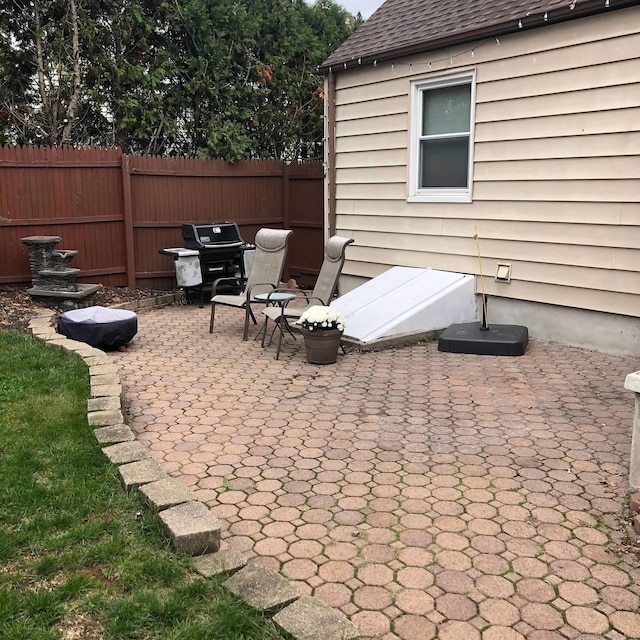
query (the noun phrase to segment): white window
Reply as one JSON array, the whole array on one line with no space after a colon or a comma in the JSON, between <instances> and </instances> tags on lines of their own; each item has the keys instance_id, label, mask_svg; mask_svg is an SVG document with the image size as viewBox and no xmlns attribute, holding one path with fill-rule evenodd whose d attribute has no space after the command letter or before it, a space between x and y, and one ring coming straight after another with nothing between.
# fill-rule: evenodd
<instances>
[{"instance_id":1,"label":"white window","mask_svg":"<svg viewBox=\"0 0 640 640\"><path fill-rule=\"evenodd\" d=\"M412 83L411 115L412 119L410 152L409 201L422 202L471 202L473 154L473 117L475 94L474 74L471 72Z\"/></svg>"}]
</instances>

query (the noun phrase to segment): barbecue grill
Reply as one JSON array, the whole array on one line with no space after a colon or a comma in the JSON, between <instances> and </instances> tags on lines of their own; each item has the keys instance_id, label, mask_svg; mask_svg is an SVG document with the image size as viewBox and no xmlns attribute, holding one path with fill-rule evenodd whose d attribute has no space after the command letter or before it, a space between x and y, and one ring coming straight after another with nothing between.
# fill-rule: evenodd
<instances>
[{"instance_id":1,"label":"barbecue grill","mask_svg":"<svg viewBox=\"0 0 640 640\"><path fill-rule=\"evenodd\" d=\"M203 303L204 289L214 281L219 278L239 277L238 290L242 287L246 279L244 255L246 251L254 249L254 245L248 244L243 241L237 223L233 222L213 223L203 224L182 224L182 236L185 249L198 251L202 282L194 286L185 286L187 297L192 289L199 289L200 295L200 307ZM162 249L159 253L172 256L177 261L180 255L178 249Z\"/></svg>"}]
</instances>

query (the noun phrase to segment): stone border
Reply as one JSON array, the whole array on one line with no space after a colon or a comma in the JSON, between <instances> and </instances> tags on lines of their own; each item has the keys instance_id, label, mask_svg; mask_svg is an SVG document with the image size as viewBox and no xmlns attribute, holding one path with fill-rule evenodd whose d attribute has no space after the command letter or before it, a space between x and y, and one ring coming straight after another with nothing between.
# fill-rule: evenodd
<instances>
[{"instance_id":1,"label":"stone border","mask_svg":"<svg viewBox=\"0 0 640 640\"><path fill-rule=\"evenodd\" d=\"M125 422L122 403L123 391L117 365L100 350L58 334L52 324L56 315L54 311L34 317L28 324L33 336L62 351L79 355L88 366L91 386L90 397L87 401L87 419L102 450L111 463L117 465L121 482L126 492L137 491L139 498L158 515L162 526L176 551L194 556L193 568L205 578L223 574L232 574L222 585L251 607L272 617L278 627L296 640L353 640L359 637L357 627L341 612L312 597L302 597L298 589L280 574L257 565L247 565L247 557L222 543L220 522L205 504L196 500L194 491L177 480L168 476L156 462L152 460L146 447L137 441L133 432ZM133 311L165 306L181 300L184 296L179 293L125 303L111 307Z\"/></svg>"},{"instance_id":2,"label":"stone border","mask_svg":"<svg viewBox=\"0 0 640 640\"><path fill-rule=\"evenodd\" d=\"M181 291L173 293L160 295L155 297L140 299L128 302L112 305L108 308L136 311L142 309L158 308L172 304L175 302L181 302L185 300L185 294Z\"/></svg>"}]
</instances>

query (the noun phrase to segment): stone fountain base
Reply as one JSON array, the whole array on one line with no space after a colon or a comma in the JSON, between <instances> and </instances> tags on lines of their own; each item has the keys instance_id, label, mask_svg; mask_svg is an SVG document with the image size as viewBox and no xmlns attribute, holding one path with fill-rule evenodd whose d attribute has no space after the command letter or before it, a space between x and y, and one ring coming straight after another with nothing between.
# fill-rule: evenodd
<instances>
[{"instance_id":1,"label":"stone fountain base","mask_svg":"<svg viewBox=\"0 0 640 640\"><path fill-rule=\"evenodd\" d=\"M80 273L80 269L72 268L70 264L74 257L79 253L75 250L55 250L55 246L62 240L59 236L30 236L20 239L28 249L30 267L32 275L32 287L26 291L32 297L69 300L78 300L90 296L102 287L98 284L79 284L74 281Z\"/></svg>"},{"instance_id":2,"label":"stone fountain base","mask_svg":"<svg viewBox=\"0 0 640 640\"><path fill-rule=\"evenodd\" d=\"M44 289L42 288L34 287L27 289L26 293L33 297L64 299L77 300L87 297L102 288L102 285L96 284L77 284L76 282L74 291L64 290Z\"/></svg>"}]
</instances>

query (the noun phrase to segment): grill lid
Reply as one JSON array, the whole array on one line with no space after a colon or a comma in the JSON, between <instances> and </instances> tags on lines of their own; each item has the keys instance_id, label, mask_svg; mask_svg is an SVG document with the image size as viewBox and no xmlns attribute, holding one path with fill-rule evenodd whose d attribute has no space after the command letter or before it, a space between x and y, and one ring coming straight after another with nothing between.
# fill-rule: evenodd
<instances>
[{"instance_id":1,"label":"grill lid","mask_svg":"<svg viewBox=\"0 0 640 640\"><path fill-rule=\"evenodd\" d=\"M222 223L192 224L182 224L182 235L185 247L189 249L223 249L234 248L242 246L244 242L240 234L237 223L233 222L226 222Z\"/></svg>"}]
</instances>

